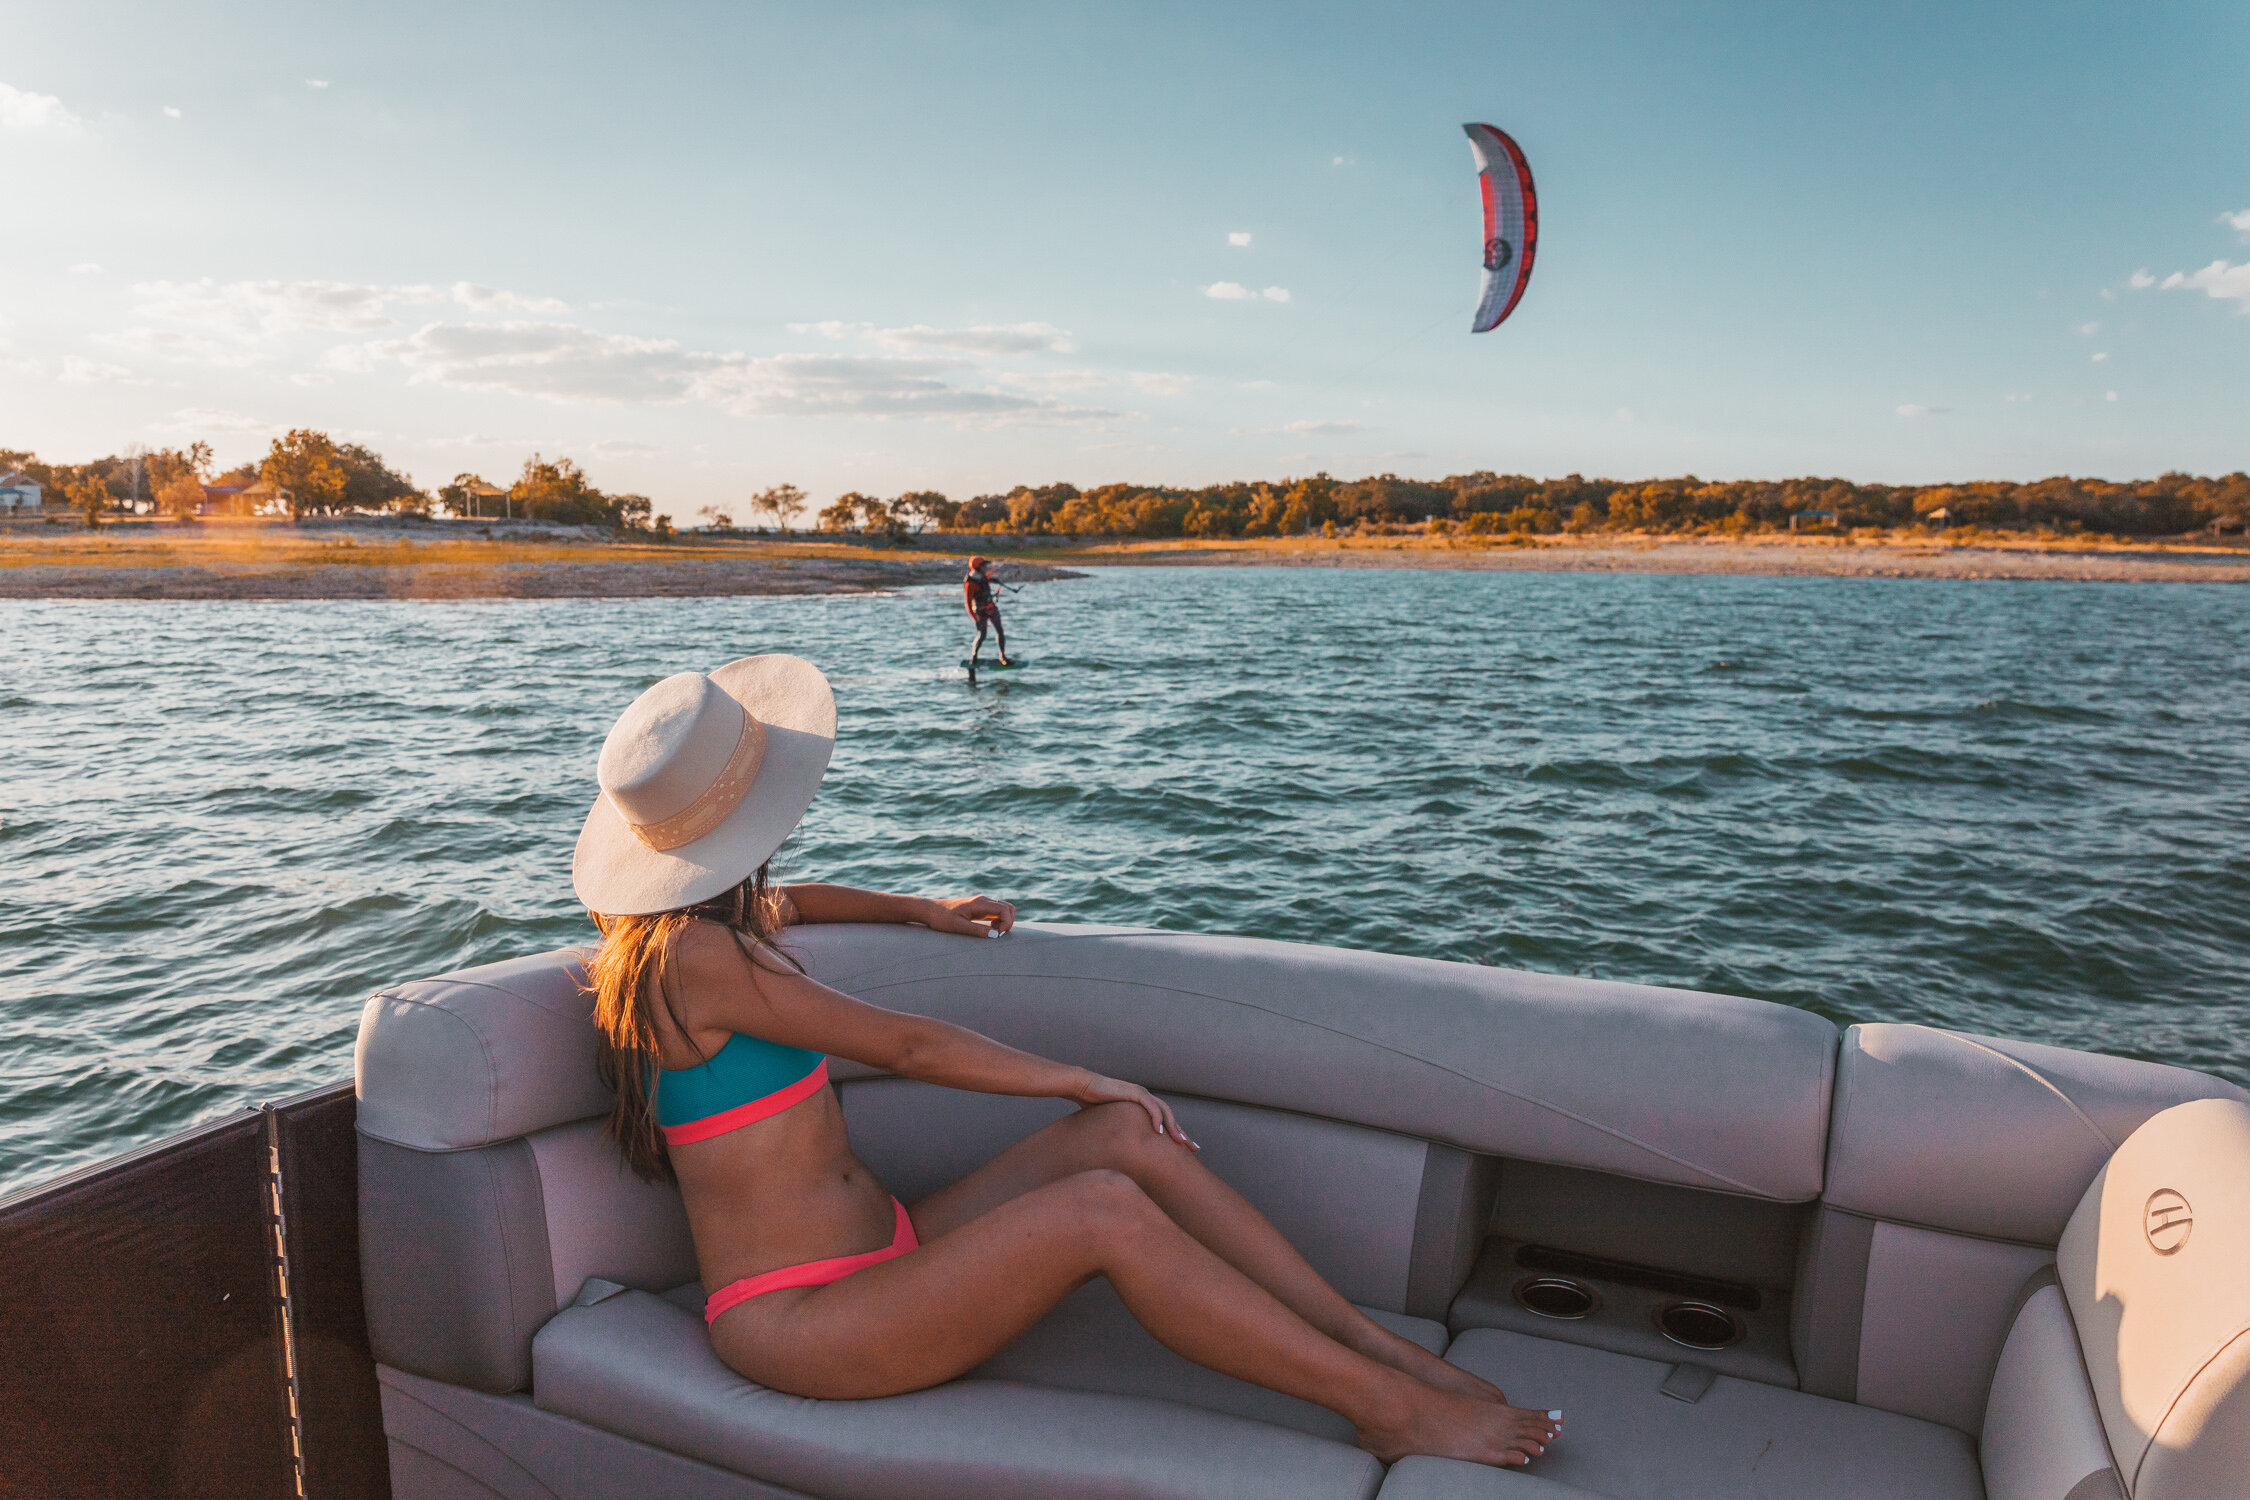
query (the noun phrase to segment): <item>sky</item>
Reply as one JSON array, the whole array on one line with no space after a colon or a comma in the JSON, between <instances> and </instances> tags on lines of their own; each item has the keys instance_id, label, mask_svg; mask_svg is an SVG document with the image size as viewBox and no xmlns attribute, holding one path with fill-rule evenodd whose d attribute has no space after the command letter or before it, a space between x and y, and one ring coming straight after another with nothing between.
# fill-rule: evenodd
<instances>
[{"instance_id":1,"label":"sky","mask_svg":"<svg viewBox=\"0 0 2250 1500\"><path fill-rule=\"evenodd\" d=\"M785 481L815 495L935 488L961 498L1031 482L1196 484L1312 473L1838 476L1883 482L2232 471L2250 460L2250 6L2231 4L1237 4L1076 6L685 3L73 4L0 6L0 442L59 462L204 438L231 464L297 426L368 444L427 487L467 471L506 481L532 452L576 458L602 488L644 492L681 521ZM1542 236L1528 293L1501 329L1470 335L1482 236L1464 121L1490 121L1520 141L1538 182Z\"/></svg>"}]
</instances>

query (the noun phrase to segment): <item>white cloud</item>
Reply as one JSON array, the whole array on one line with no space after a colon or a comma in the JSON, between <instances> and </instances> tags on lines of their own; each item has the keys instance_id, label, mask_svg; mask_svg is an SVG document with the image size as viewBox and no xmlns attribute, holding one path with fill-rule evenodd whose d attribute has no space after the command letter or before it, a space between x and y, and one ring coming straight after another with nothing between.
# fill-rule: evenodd
<instances>
[{"instance_id":1,"label":"white cloud","mask_svg":"<svg viewBox=\"0 0 2250 1500\"><path fill-rule=\"evenodd\" d=\"M330 87L330 80L308 78L304 80L306 88L316 90L324 90Z\"/></svg>"},{"instance_id":2,"label":"white cloud","mask_svg":"<svg viewBox=\"0 0 2250 1500\"><path fill-rule=\"evenodd\" d=\"M2247 237L2250 237L2250 209L2220 214L2218 222L2225 224Z\"/></svg>"},{"instance_id":3,"label":"white cloud","mask_svg":"<svg viewBox=\"0 0 2250 1500\"><path fill-rule=\"evenodd\" d=\"M1195 383L1194 377L1162 372L1140 372L1128 376L1129 382L1136 389L1148 394L1163 397L1175 397L1186 393Z\"/></svg>"},{"instance_id":4,"label":"white cloud","mask_svg":"<svg viewBox=\"0 0 2250 1500\"><path fill-rule=\"evenodd\" d=\"M320 371L301 371L290 376L291 383L305 388L319 388L333 384L334 379L333 375Z\"/></svg>"},{"instance_id":5,"label":"white cloud","mask_svg":"<svg viewBox=\"0 0 2250 1500\"><path fill-rule=\"evenodd\" d=\"M2076 325L2075 331L2083 336L2091 336L2101 330L2103 324L2097 320Z\"/></svg>"},{"instance_id":6,"label":"white cloud","mask_svg":"<svg viewBox=\"0 0 2250 1500\"><path fill-rule=\"evenodd\" d=\"M2232 264L2222 258L2193 273L2174 272L2158 283L2162 290L2203 290L2211 298L2238 301L2244 305L2239 310L2250 314L2250 263Z\"/></svg>"},{"instance_id":7,"label":"white cloud","mask_svg":"<svg viewBox=\"0 0 2250 1500\"><path fill-rule=\"evenodd\" d=\"M2106 362L2110 357L2107 351L2093 353L2090 357L2091 362L2098 363Z\"/></svg>"},{"instance_id":8,"label":"white cloud","mask_svg":"<svg viewBox=\"0 0 2250 1500\"><path fill-rule=\"evenodd\" d=\"M0 130L56 135L75 135L83 129L83 122L55 96L25 91L0 82Z\"/></svg>"},{"instance_id":9,"label":"white cloud","mask_svg":"<svg viewBox=\"0 0 2250 1500\"><path fill-rule=\"evenodd\" d=\"M786 325L792 333L809 333L836 340L856 338L869 340L881 347L905 353L939 350L982 355L1010 355L1046 352L1070 353L1076 350L1069 333L1050 324L1036 321L1007 325L977 325L959 328L941 328L923 324L885 328L871 324L827 321Z\"/></svg>"},{"instance_id":10,"label":"white cloud","mask_svg":"<svg viewBox=\"0 0 2250 1500\"><path fill-rule=\"evenodd\" d=\"M1091 369L1065 369L1061 370L1002 370L993 377L1004 386L1050 392L1079 394L1104 388L1114 383L1111 375Z\"/></svg>"},{"instance_id":11,"label":"white cloud","mask_svg":"<svg viewBox=\"0 0 2250 1500\"><path fill-rule=\"evenodd\" d=\"M181 362L198 363L218 367L241 367L262 361L266 355L238 340L223 340L178 330L142 326L129 328L117 334L99 336L100 341L130 352Z\"/></svg>"},{"instance_id":12,"label":"white cloud","mask_svg":"<svg viewBox=\"0 0 2250 1500\"><path fill-rule=\"evenodd\" d=\"M637 441L612 439L595 442L586 450L592 455L604 457L628 457L654 455L664 451L660 446Z\"/></svg>"},{"instance_id":13,"label":"white cloud","mask_svg":"<svg viewBox=\"0 0 2250 1500\"><path fill-rule=\"evenodd\" d=\"M2128 279L2128 285L2135 289L2146 289L2156 284L2156 278L2147 270L2143 268L2132 273Z\"/></svg>"},{"instance_id":14,"label":"white cloud","mask_svg":"<svg viewBox=\"0 0 2250 1500\"><path fill-rule=\"evenodd\" d=\"M103 268L99 263L91 262L83 262L69 266L69 274L74 276L97 275L101 273Z\"/></svg>"},{"instance_id":15,"label":"white cloud","mask_svg":"<svg viewBox=\"0 0 2250 1500\"><path fill-rule=\"evenodd\" d=\"M2035 397L2029 393L2008 393L2003 396L2005 404L2021 404L2033 402Z\"/></svg>"},{"instance_id":16,"label":"white cloud","mask_svg":"<svg viewBox=\"0 0 2250 1500\"><path fill-rule=\"evenodd\" d=\"M73 384L146 384L132 369L75 355L63 356L59 378L60 383Z\"/></svg>"},{"instance_id":17,"label":"white cloud","mask_svg":"<svg viewBox=\"0 0 2250 1500\"><path fill-rule=\"evenodd\" d=\"M1352 420L1320 419L1302 419L1278 426L1254 428L1235 427L1228 430L1234 436L1291 434L1289 435L1321 435L1344 434L1366 430L1366 424ZM1300 458L1307 455L1293 455Z\"/></svg>"},{"instance_id":18,"label":"white cloud","mask_svg":"<svg viewBox=\"0 0 2250 1500\"><path fill-rule=\"evenodd\" d=\"M2106 402L2113 403L2118 402L2118 393L2113 390L2105 392L2104 398Z\"/></svg>"},{"instance_id":19,"label":"white cloud","mask_svg":"<svg viewBox=\"0 0 2250 1500\"><path fill-rule=\"evenodd\" d=\"M232 410L202 407L192 407L179 410L163 422L150 424L150 430L159 433L194 435L214 433L235 433L255 435L270 435L280 433L281 428Z\"/></svg>"},{"instance_id":20,"label":"white cloud","mask_svg":"<svg viewBox=\"0 0 2250 1500\"><path fill-rule=\"evenodd\" d=\"M1254 291L1236 282L1220 281L1203 288L1203 294L1207 297L1218 300L1241 301L1262 299L1278 303L1285 303L1291 301L1291 294L1285 287L1269 286L1260 291Z\"/></svg>"},{"instance_id":21,"label":"white cloud","mask_svg":"<svg viewBox=\"0 0 2250 1500\"><path fill-rule=\"evenodd\" d=\"M1338 154L1332 158L1332 167L1342 167L1353 163L1357 159Z\"/></svg>"},{"instance_id":22,"label":"white cloud","mask_svg":"<svg viewBox=\"0 0 2250 1500\"><path fill-rule=\"evenodd\" d=\"M143 315L243 338L298 331L370 332L397 325L386 309L393 303L428 303L443 300L443 294L427 286L393 287L325 281L247 281L222 284L206 278L193 282L152 282L134 286Z\"/></svg>"},{"instance_id":23,"label":"white cloud","mask_svg":"<svg viewBox=\"0 0 2250 1500\"><path fill-rule=\"evenodd\" d=\"M1952 408L1909 403L1900 405L1895 409L1898 416L1908 418L1947 414Z\"/></svg>"},{"instance_id":24,"label":"white cloud","mask_svg":"<svg viewBox=\"0 0 2250 1500\"><path fill-rule=\"evenodd\" d=\"M183 119L183 113L178 107L166 105L162 107L162 113L166 118L175 119Z\"/></svg>"},{"instance_id":25,"label":"white cloud","mask_svg":"<svg viewBox=\"0 0 2250 1500\"><path fill-rule=\"evenodd\" d=\"M480 313L507 312L520 312L544 315L558 315L571 311L568 304L557 299L529 297L509 291L462 281L452 284L450 295L453 302ZM424 290L417 288L398 288L401 293Z\"/></svg>"},{"instance_id":26,"label":"white cloud","mask_svg":"<svg viewBox=\"0 0 2250 1500\"><path fill-rule=\"evenodd\" d=\"M1239 231L1228 233L1226 238L1229 245L1236 247L1248 247L1252 242L1253 236L1251 232Z\"/></svg>"},{"instance_id":27,"label":"white cloud","mask_svg":"<svg viewBox=\"0 0 2250 1500\"><path fill-rule=\"evenodd\" d=\"M1066 406L1050 398L955 383L953 375L973 368L960 359L877 355L781 355L759 358L688 350L675 341L616 335L562 323L429 324L404 339L366 346L373 355L398 360L421 382L562 401L649 403L706 402L740 416L788 415L942 419L971 424L1088 422L1113 418L1114 412Z\"/></svg>"}]
</instances>

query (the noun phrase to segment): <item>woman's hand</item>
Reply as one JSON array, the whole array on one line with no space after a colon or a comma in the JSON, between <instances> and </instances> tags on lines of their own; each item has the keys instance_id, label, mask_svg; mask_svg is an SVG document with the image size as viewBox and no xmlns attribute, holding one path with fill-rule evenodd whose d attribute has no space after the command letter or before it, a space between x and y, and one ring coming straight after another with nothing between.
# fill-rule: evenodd
<instances>
[{"instance_id":1,"label":"woman's hand","mask_svg":"<svg viewBox=\"0 0 2250 1500\"><path fill-rule=\"evenodd\" d=\"M1192 1141L1180 1125L1169 1105L1142 1086L1088 1072L1084 1082L1066 1096L1085 1107L1111 1102L1125 1102L1139 1106L1149 1117L1156 1133L1167 1136L1193 1151L1200 1151L1200 1145Z\"/></svg>"},{"instance_id":2,"label":"woman's hand","mask_svg":"<svg viewBox=\"0 0 2250 1500\"><path fill-rule=\"evenodd\" d=\"M934 931L970 936L997 936L1012 930L1016 910L1012 904L982 896L975 897L926 900L914 918Z\"/></svg>"}]
</instances>

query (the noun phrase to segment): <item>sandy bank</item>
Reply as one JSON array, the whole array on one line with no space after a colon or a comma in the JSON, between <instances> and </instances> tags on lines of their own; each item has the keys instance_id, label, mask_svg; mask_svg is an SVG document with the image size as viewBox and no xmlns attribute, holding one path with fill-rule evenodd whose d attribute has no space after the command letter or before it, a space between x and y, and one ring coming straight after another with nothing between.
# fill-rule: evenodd
<instances>
[{"instance_id":1,"label":"sandy bank","mask_svg":"<svg viewBox=\"0 0 2250 1500\"><path fill-rule=\"evenodd\" d=\"M638 597L863 593L958 581L963 561L949 554L810 542L706 541L637 544L596 537L542 533L437 539L392 528L260 527L0 537L0 598L257 600ZM1023 582L1077 576L1066 569L1028 562L1010 569Z\"/></svg>"},{"instance_id":2,"label":"sandy bank","mask_svg":"<svg viewBox=\"0 0 2250 1500\"><path fill-rule=\"evenodd\" d=\"M1855 542L1840 538L1701 539L1695 538L1540 537L1533 545L1474 545L1443 538L1356 536L1322 540L1309 538L1129 543L1094 547L1026 549L1044 561L1091 565L1270 566L1797 576L2250 583L2250 548L2184 545L2098 546L2081 544L1957 545L1910 538Z\"/></svg>"}]
</instances>

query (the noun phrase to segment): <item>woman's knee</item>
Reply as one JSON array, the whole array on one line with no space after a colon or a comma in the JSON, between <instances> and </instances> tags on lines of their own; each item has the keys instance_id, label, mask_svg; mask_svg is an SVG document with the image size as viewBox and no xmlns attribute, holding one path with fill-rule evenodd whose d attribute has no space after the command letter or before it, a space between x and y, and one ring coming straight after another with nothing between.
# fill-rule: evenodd
<instances>
[{"instance_id":1,"label":"woman's knee","mask_svg":"<svg viewBox=\"0 0 2250 1500\"><path fill-rule=\"evenodd\" d=\"M1068 1205L1074 1222L1094 1233L1100 1241L1112 1241L1123 1235L1152 1225L1165 1216L1129 1174L1109 1168L1095 1168L1070 1174L1054 1186Z\"/></svg>"},{"instance_id":2,"label":"woman's knee","mask_svg":"<svg viewBox=\"0 0 2250 1500\"><path fill-rule=\"evenodd\" d=\"M1138 1179L1187 1164L1191 1155L1173 1139L1157 1132L1147 1111L1135 1102L1110 1102L1085 1109L1075 1118L1085 1137L1087 1163L1124 1172Z\"/></svg>"}]
</instances>

